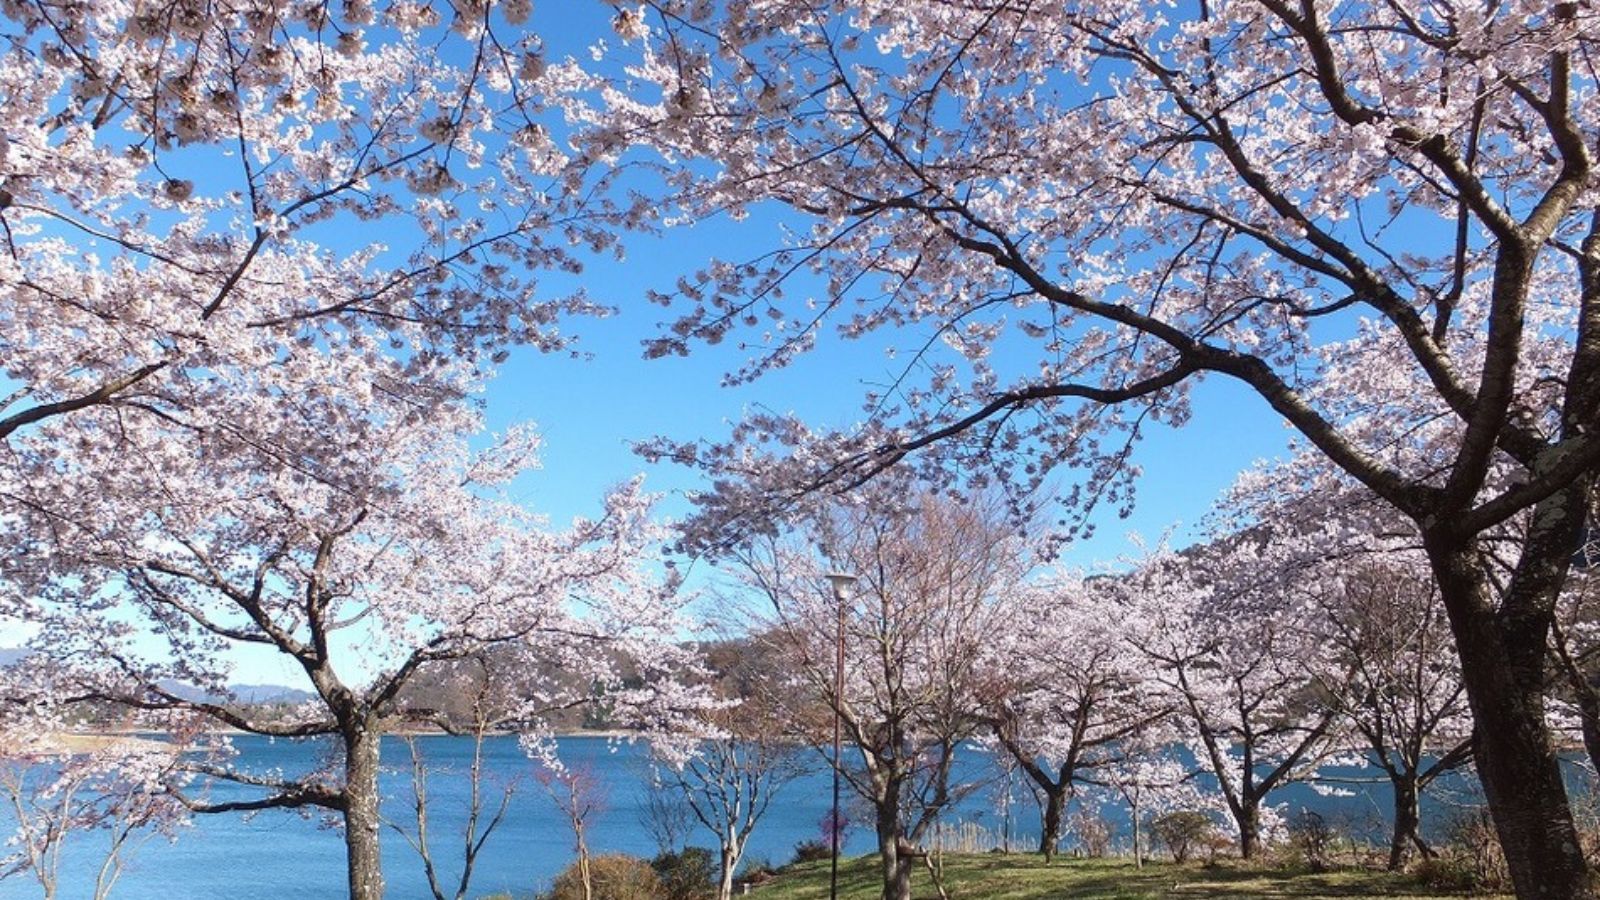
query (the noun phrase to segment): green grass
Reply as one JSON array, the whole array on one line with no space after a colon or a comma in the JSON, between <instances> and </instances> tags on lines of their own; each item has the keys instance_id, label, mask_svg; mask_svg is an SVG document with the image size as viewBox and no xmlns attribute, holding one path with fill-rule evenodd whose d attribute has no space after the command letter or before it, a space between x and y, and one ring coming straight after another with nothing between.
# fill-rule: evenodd
<instances>
[{"instance_id":1,"label":"green grass","mask_svg":"<svg viewBox=\"0 0 1600 900\"><path fill-rule=\"evenodd\" d=\"M1334 900L1338 898L1427 898L1453 895L1427 891L1405 876L1388 873L1350 870L1308 874L1230 864L1209 867L1193 864L1149 863L1141 870L1125 859L1093 860L1060 859L1047 867L1039 856L1023 854L949 855L944 858L944 884L952 900L1037 900L1075 898L1086 900L1166 900L1170 898L1201 898L1207 900ZM824 900L828 895L828 860L786 867L773 882L751 892L759 900ZM876 856L864 856L840 862L840 897L849 900L875 900L881 892ZM938 895L925 868L913 875L913 896L919 900L936 900Z\"/></svg>"}]
</instances>

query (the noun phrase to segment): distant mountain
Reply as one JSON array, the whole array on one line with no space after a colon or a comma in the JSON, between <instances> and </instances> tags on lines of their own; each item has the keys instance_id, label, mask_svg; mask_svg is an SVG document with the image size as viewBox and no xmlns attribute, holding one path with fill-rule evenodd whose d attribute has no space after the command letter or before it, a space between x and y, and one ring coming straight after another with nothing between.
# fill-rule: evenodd
<instances>
[{"instance_id":1,"label":"distant mountain","mask_svg":"<svg viewBox=\"0 0 1600 900\"><path fill-rule=\"evenodd\" d=\"M272 684L238 684L228 686L229 697L211 693L192 685L168 679L158 682L159 687L184 700L194 702L221 703L255 706L264 705L296 705L316 698L315 694L310 691ZM28 649L0 647L0 669L19 664L34 652Z\"/></svg>"},{"instance_id":2,"label":"distant mountain","mask_svg":"<svg viewBox=\"0 0 1600 900\"><path fill-rule=\"evenodd\" d=\"M242 685L231 685L230 689L239 702L247 704L298 704L315 698L316 694L310 691L292 688L280 685L262 684L246 684Z\"/></svg>"},{"instance_id":3,"label":"distant mountain","mask_svg":"<svg viewBox=\"0 0 1600 900\"><path fill-rule=\"evenodd\" d=\"M313 693L280 685L256 684L230 685L228 689L232 696L228 697L202 690L192 685L167 680L159 683L160 688L184 700L195 702L218 703L234 703L247 705L296 704L315 698Z\"/></svg>"}]
</instances>

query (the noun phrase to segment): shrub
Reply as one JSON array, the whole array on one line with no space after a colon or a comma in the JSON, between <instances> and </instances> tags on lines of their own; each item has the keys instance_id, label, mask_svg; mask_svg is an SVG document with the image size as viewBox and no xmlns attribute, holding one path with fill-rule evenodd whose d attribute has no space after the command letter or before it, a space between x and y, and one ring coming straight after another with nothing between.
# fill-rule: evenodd
<instances>
[{"instance_id":1,"label":"shrub","mask_svg":"<svg viewBox=\"0 0 1600 900\"><path fill-rule=\"evenodd\" d=\"M1447 821L1444 830L1446 844L1439 865L1456 867L1470 876L1472 890L1495 890L1509 885L1509 871L1492 822L1487 809L1479 807L1461 812Z\"/></svg>"},{"instance_id":2,"label":"shrub","mask_svg":"<svg viewBox=\"0 0 1600 900\"><path fill-rule=\"evenodd\" d=\"M1200 846L1207 851L1207 867L1217 867L1219 857L1229 856L1235 849L1236 845L1234 837L1223 831L1215 828L1213 822L1213 827L1205 836Z\"/></svg>"},{"instance_id":3,"label":"shrub","mask_svg":"<svg viewBox=\"0 0 1600 900\"><path fill-rule=\"evenodd\" d=\"M594 857L590 860L590 871L593 890L593 900L670 900L660 879L647 861L622 854L607 854ZM560 873L554 881L550 890L541 896L541 900L584 900L579 864L575 862Z\"/></svg>"},{"instance_id":4,"label":"shrub","mask_svg":"<svg viewBox=\"0 0 1600 900\"><path fill-rule=\"evenodd\" d=\"M1288 840L1290 848L1300 862L1313 872L1324 872L1328 870L1337 835L1335 829L1321 814L1310 810L1302 810L1291 819L1288 825Z\"/></svg>"},{"instance_id":5,"label":"shrub","mask_svg":"<svg viewBox=\"0 0 1600 900\"><path fill-rule=\"evenodd\" d=\"M1592 777L1571 793L1570 800L1581 846L1587 858L1592 861L1600 859L1600 785L1595 784Z\"/></svg>"},{"instance_id":6,"label":"shrub","mask_svg":"<svg viewBox=\"0 0 1600 900\"><path fill-rule=\"evenodd\" d=\"M715 854L709 849L698 847L687 847L678 852L664 852L650 861L650 866L661 881L665 900L703 900L714 895L719 865Z\"/></svg>"},{"instance_id":7,"label":"shrub","mask_svg":"<svg viewBox=\"0 0 1600 900\"><path fill-rule=\"evenodd\" d=\"M1478 881L1473 868L1454 854L1419 859L1411 866L1410 873L1419 884L1432 891L1445 892L1469 892L1478 889Z\"/></svg>"},{"instance_id":8,"label":"shrub","mask_svg":"<svg viewBox=\"0 0 1600 900\"><path fill-rule=\"evenodd\" d=\"M791 864L797 864L820 860L830 859L832 855L832 849L830 843L820 840L803 840L795 845L793 857Z\"/></svg>"},{"instance_id":9,"label":"shrub","mask_svg":"<svg viewBox=\"0 0 1600 900\"><path fill-rule=\"evenodd\" d=\"M773 879L776 875L776 870L766 858L747 856L739 866L738 882L754 885L763 884Z\"/></svg>"},{"instance_id":10,"label":"shrub","mask_svg":"<svg viewBox=\"0 0 1600 900\"><path fill-rule=\"evenodd\" d=\"M1336 839L1334 848L1330 850L1330 859L1338 853L1344 853L1342 864L1352 868L1387 864L1387 840L1379 850L1366 835L1386 835L1390 824L1384 814L1371 807L1364 807L1358 810L1342 809L1334 814L1331 823Z\"/></svg>"},{"instance_id":11,"label":"shrub","mask_svg":"<svg viewBox=\"0 0 1600 900\"><path fill-rule=\"evenodd\" d=\"M1151 831L1155 841L1165 846L1178 864L1186 862L1194 852L1208 845L1209 841L1216 833L1216 826L1210 816L1203 812L1190 810L1167 813L1151 822Z\"/></svg>"},{"instance_id":12,"label":"shrub","mask_svg":"<svg viewBox=\"0 0 1600 900\"><path fill-rule=\"evenodd\" d=\"M1102 858L1108 855L1113 837L1113 829L1109 822L1096 810L1082 809L1073 815L1068 824L1069 833L1076 839L1078 848L1084 856L1091 858Z\"/></svg>"}]
</instances>

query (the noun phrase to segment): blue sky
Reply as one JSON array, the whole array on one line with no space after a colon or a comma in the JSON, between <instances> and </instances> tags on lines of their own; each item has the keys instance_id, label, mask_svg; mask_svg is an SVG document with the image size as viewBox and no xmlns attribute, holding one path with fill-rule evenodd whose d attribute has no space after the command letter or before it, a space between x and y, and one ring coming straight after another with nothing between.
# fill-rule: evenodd
<instances>
[{"instance_id":1,"label":"blue sky","mask_svg":"<svg viewBox=\"0 0 1600 900\"><path fill-rule=\"evenodd\" d=\"M747 408L756 405L798 413L812 425L847 426L860 418L863 392L896 371L884 348L905 335L885 330L858 341L822 340L819 349L749 387L721 388L722 375L745 358L732 341L717 347L700 347L687 358L644 359L642 343L675 313L645 300L648 289L663 290L714 255L738 259L769 249L770 233L758 226L718 222L675 231L663 238L632 238L626 262L593 263L579 279L595 299L617 308L611 318L571 321L568 329L579 336L580 357L518 349L502 367L484 395L491 430L533 420L543 438L542 467L516 482L517 498L559 527L575 516L597 514L606 489L643 472L647 488L661 495L659 514L678 519L693 509L685 495L706 486L700 472L668 463L650 465L631 451L631 443L660 434L676 439L722 438ZM1149 427L1134 460L1143 470L1134 516L1121 521L1108 506L1098 513L1094 538L1065 547L1062 562L1079 566L1111 565L1139 550L1129 537L1135 533L1152 541L1171 530L1175 544L1185 543L1214 499L1253 460L1282 454L1291 432L1256 394L1219 376L1197 385L1191 423L1178 429L1162 424ZM240 654L236 682L300 684L301 674L282 658ZM704 568L692 570L690 588L703 584ZM1076 473L1061 469L1057 480L1067 485ZM803 302L803 292L795 291L790 300Z\"/></svg>"},{"instance_id":2,"label":"blue sky","mask_svg":"<svg viewBox=\"0 0 1600 900\"><path fill-rule=\"evenodd\" d=\"M595 261L579 279L550 278L552 294L580 285L597 300L617 308L612 318L571 322L582 357L517 350L505 364L485 395L490 427L496 431L531 419L544 437L543 468L517 484L522 499L558 526L575 516L594 514L606 488L644 472L648 489L662 493L661 515L679 518L691 510L683 495L705 486L699 473L671 464L648 465L631 451L629 443L661 434L679 440L725 437L733 421L754 405L798 414L814 426L846 427L860 418L862 394L897 375L897 365L884 354L891 343L915 338L884 330L857 341L824 340L817 351L752 385L734 389L719 387L723 374L744 360L735 343L699 348L688 358L644 359L642 343L676 312L645 301L648 289L664 290L715 255L731 259L749 258L773 247L772 215L756 215L748 223L711 222L658 237L630 237L627 261ZM1290 432L1255 394L1215 378L1196 389L1192 422L1178 431L1161 424L1151 427L1134 461L1144 469L1134 516L1122 522L1110 508L1100 510L1093 539L1068 546L1064 561L1083 566L1112 562L1136 549L1127 539L1132 531L1152 539L1175 528L1174 541L1183 544L1218 493L1252 460L1281 454ZM544 29L550 56L583 55L590 41L609 36L607 7L597 3L565 3L542 8L534 21ZM295 681L294 672L271 661L241 665L238 681ZM331 223L330 247L358 237ZM233 174L205 169L202 162L191 174L205 182ZM1065 486L1076 474L1062 469L1056 478ZM805 290L794 289L789 302L803 302Z\"/></svg>"},{"instance_id":3,"label":"blue sky","mask_svg":"<svg viewBox=\"0 0 1600 900\"><path fill-rule=\"evenodd\" d=\"M571 323L587 359L518 351L503 367L486 395L491 429L532 419L544 437L543 469L519 483L527 503L559 525L573 516L594 513L604 489L643 471L648 489L662 493L661 513L679 518L691 509L682 494L705 485L699 474L671 464L649 465L630 451L629 443L661 434L679 440L720 437L752 405L797 412L811 425L845 427L858 420L867 386L891 380L900 370L884 353L892 341L912 342L907 335L881 331L857 342L828 341L790 367L743 388L719 388L720 377L745 359L731 341L719 347L698 346L689 358L642 359L642 342L677 312L646 301L647 289L665 290L714 256L738 261L775 247L771 215L760 210L745 223L709 222L659 237L629 238L627 261L592 264L579 281L594 298L619 310L611 319ZM1151 426L1134 461L1143 468L1135 514L1124 522L1108 507L1097 514L1094 538L1067 547L1064 561L1088 567L1135 551L1130 532L1153 539L1175 527L1174 540L1180 543L1237 473L1259 458L1282 455L1291 432L1257 395L1218 376L1199 385L1194 394L1195 415L1183 429ZM600 2L541 5L534 16L551 56L587 57L586 49L595 39L616 40L609 27L610 8ZM1031 368L1031 360L996 364L1003 372ZM1076 473L1061 469L1057 482L1068 485ZM802 302L805 291L790 289L788 302Z\"/></svg>"},{"instance_id":4,"label":"blue sky","mask_svg":"<svg viewBox=\"0 0 1600 900\"><path fill-rule=\"evenodd\" d=\"M691 509L682 494L705 486L700 474L672 464L648 465L630 451L630 442L660 434L679 440L723 437L747 408L757 405L800 414L811 425L846 426L859 419L864 392L896 371L883 351L900 336L886 330L855 342L829 341L791 366L746 387L720 388L721 375L744 358L732 343L696 349L689 358L642 359L642 344L674 311L646 302L645 291L670 287L678 276L716 255L737 259L769 249L770 236L761 227L715 222L658 239L634 239L625 263L591 266L582 279L594 297L619 309L612 319L572 322L587 359L519 351L503 366L486 397L491 427L498 430L519 421L535 421L544 438L543 469L520 483L522 499L557 523L597 510L599 496L609 486L643 471L649 489L664 494L661 512L678 518ZM1135 460L1144 470L1135 515L1123 522L1108 508L1097 515L1095 537L1067 548L1066 560L1083 565L1112 561L1135 548L1126 538L1133 530L1152 540L1174 526L1194 527L1218 493L1254 460L1282 454L1291 432L1255 393L1218 377L1202 383L1195 392L1195 416L1181 430L1159 424L1149 429ZM1076 473L1061 469L1057 479L1066 484Z\"/></svg>"}]
</instances>

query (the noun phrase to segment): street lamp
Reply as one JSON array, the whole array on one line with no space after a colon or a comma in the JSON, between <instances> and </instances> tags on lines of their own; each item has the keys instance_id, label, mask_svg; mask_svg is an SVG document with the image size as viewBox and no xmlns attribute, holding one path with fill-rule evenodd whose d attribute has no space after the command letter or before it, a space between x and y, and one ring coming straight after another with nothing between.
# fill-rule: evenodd
<instances>
[{"instance_id":1,"label":"street lamp","mask_svg":"<svg viewBox=\"0 0 1600 900\"><path fill-rule=\"evenodd\" d=\"M841 830L840 808L841 734L841 715L844 674L846 610L857 576L841 572L832 572L825 576L830 585L837 613L836 649L833 707L833 759L832 808L830 824L831 840L830 900L837 900L838 894L837 885Z\"/></svg>"}]
</instances>

